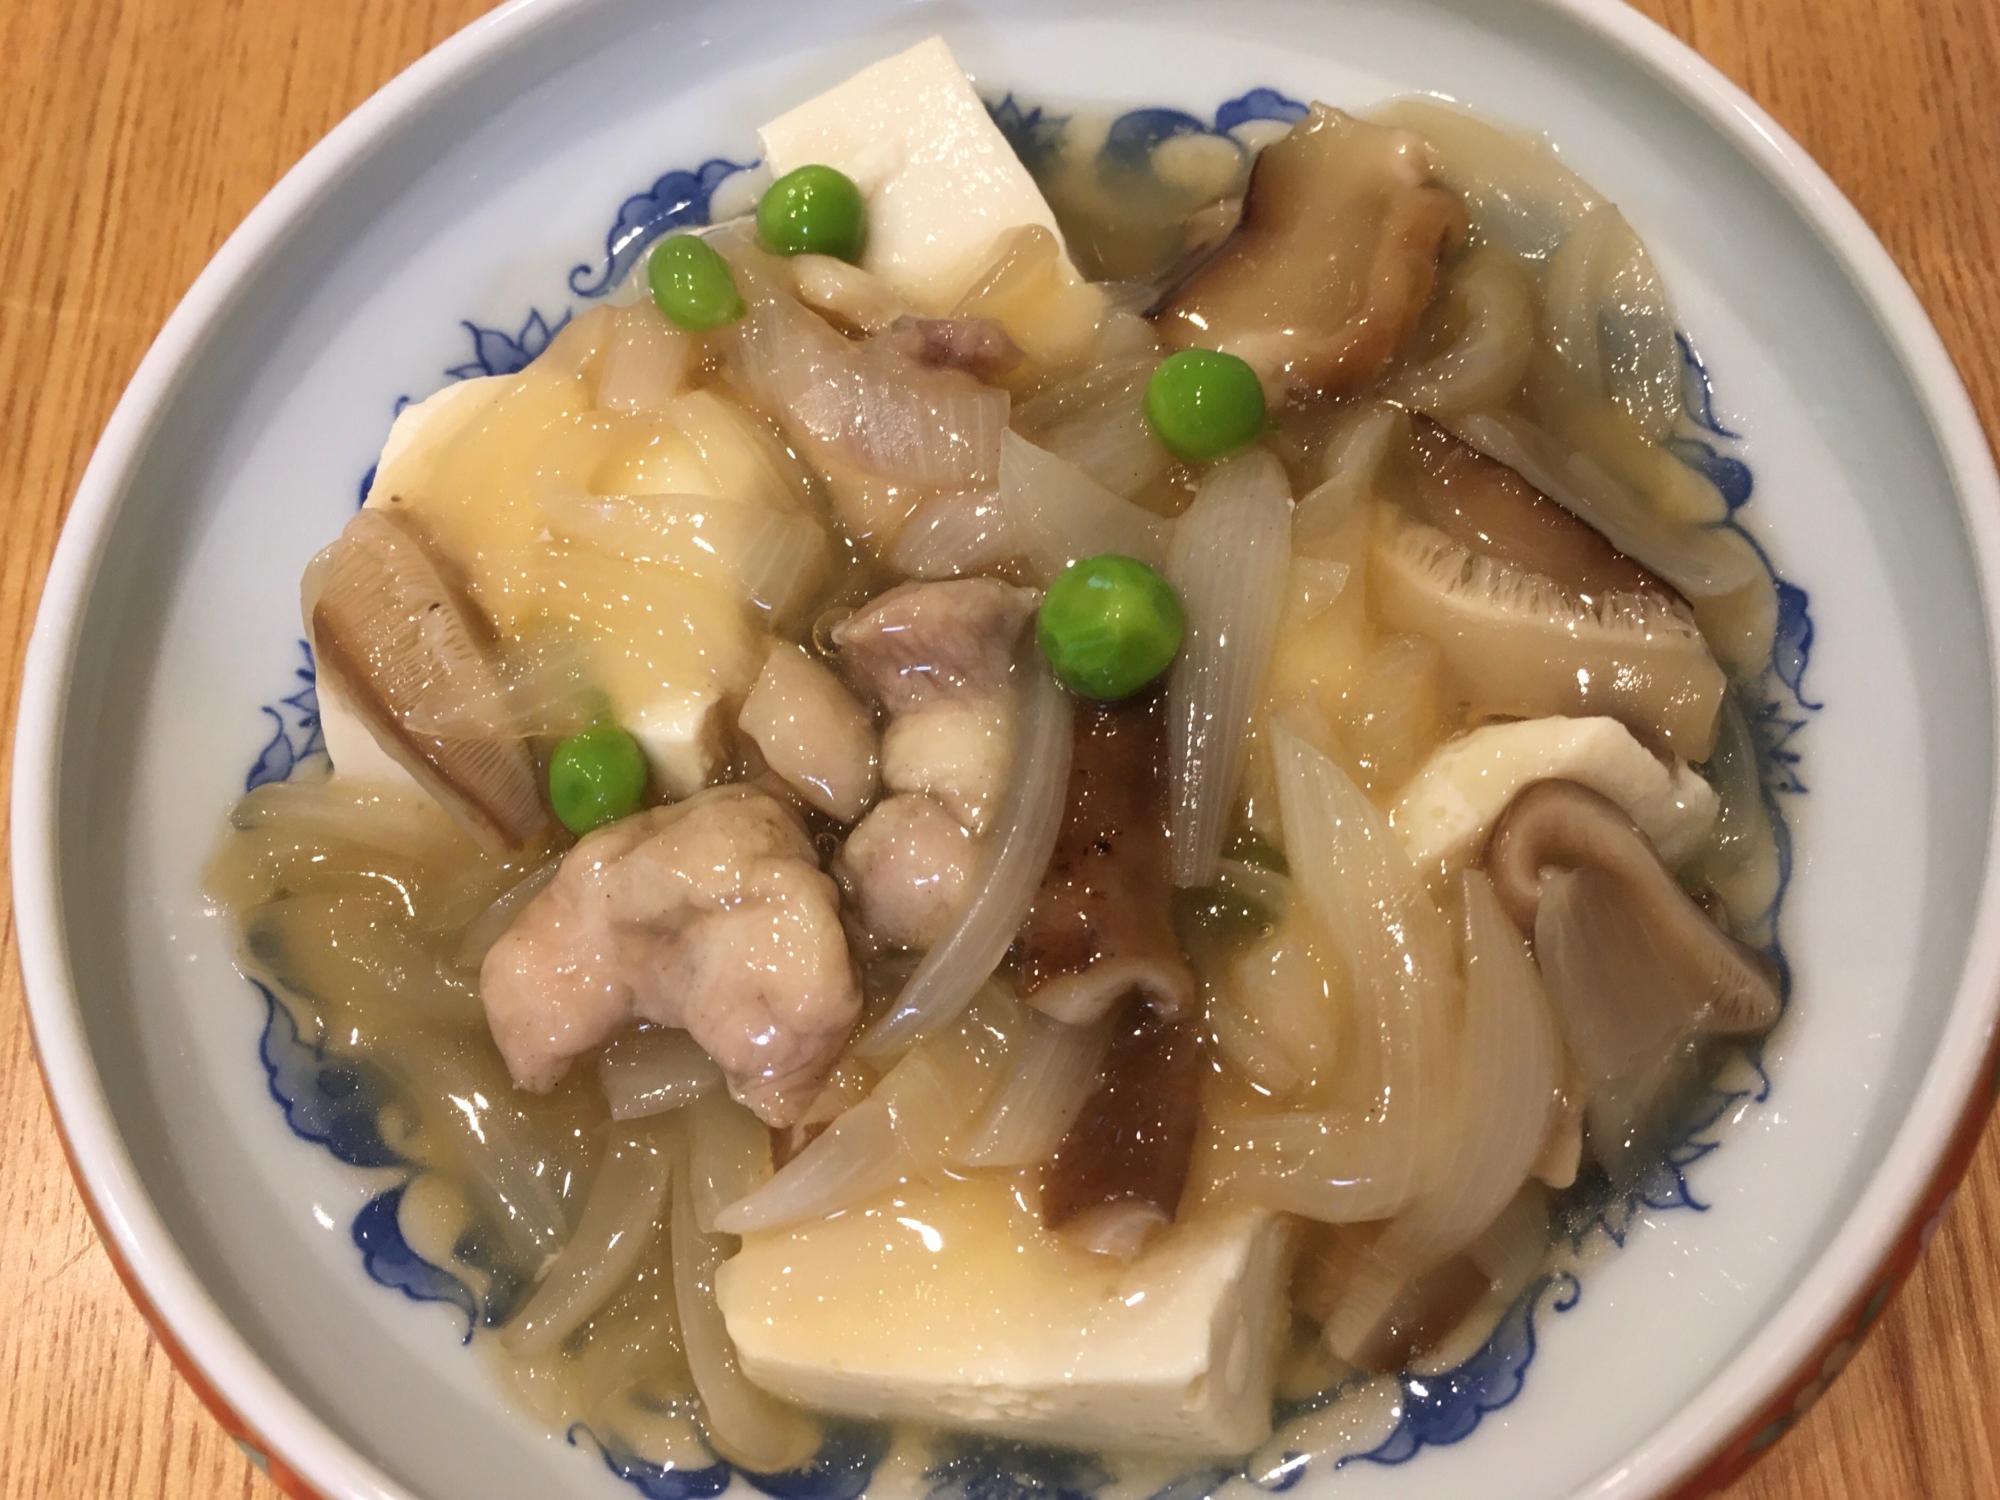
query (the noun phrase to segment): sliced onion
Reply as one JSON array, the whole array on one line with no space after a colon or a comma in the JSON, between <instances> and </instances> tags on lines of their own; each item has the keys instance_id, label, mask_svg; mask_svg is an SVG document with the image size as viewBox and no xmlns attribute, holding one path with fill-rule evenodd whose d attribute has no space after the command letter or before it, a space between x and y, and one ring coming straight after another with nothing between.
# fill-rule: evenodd
<instances>
[{"instance_id":1,"label":"sliced onion","mask_svg":"<svg viewBox=\"0 0 2000 1500\"><path fill-rule=\"evenodd\" d=\"M997 492L967 492L947 493L925 503L905 523L888 557L892 567L906 576L928 580L962 577L990 568L1016 555L1020 549Z\"/></svg>"},{"instance_id":2,"label":"sliced onion","mask_svg":"<svg viewBox=\"0 0 2000 1500\"><path fill-rule=\"evenodd\" d=\"M626 1033L604 1048L596 1063L600 1084L613 1119L621 1122L671 1111L725 1086L723 1071L684 1030L677 1028L650 1028Z\"/></svg>"},{"instance_id":3,"label":"sliced onion","mask_svg":"<svg viewBox=\"0 0 2000 1500\"><path fill-rule=\"evenodd\" d=\"M988 843L993 852L977 887L950 932L930 949L890 1010L855 1044L863 1058L888 1057L955 1018L1000 963L1026 916L1048 865L1065 812L1071 743L1071 705L1038 650L1028 650L1015 668L1021 699L1015 764Z\"/></svg>"},{"instance_id":4,"label":"sliced onion","mask_svg":"<svg viewBox=\"0 0 2000 1500\"><path fill-rule=\"evenodd\" d=\"M1498 405L1512 395L1526 373L1534 345L1533 288L1518 260L1505 252L1490 250L1477 254L1454 279L1447 293L1464 316L1464 330L1452 345L1434 357L1397 375L1388 386L1387 397L1411 409L1433 413L1459 411Z\"/></svg>"},{"instance_id":5,"label":"sliced onion","mask_svg":"<svg viewBox=\"0 0 2000 1500\"><path fill-rule=\"evenodd\" d=\"M941 1029L910 1050L884 1078L874 1093L888 1108L897 1138L907 1158L929 1179L938 1183L951 1176L950 1165L1003 1075L1015 1041L1036 1016L1006 988L990 979L954 1026Z\"/></svg>"},{"instance_id":6,"label":"sliced onion","mask_svg":"<svg viewBox=\"0 0 2000 1500\"><path fill-rule=\"evenodd\" d=\"M1292 1112L1220 1122L1208 1129L1214 1181L1270 1207L1328 1223L1358 1223L1386 1218L1409 1204L1419 1187L1409 1128L1402 1122L1338 1112Z\"/></svg>"},{"instance_id":7,"label":"sliced onion","mask_svg":"<svg viewBox=\"0 0 2000 1500\"><path fill-rule=\"evenodd\" d=\"M1294 516L1295 543L1306 546L1328 539L1354 515L1356 507L1371 496L1377 474L1388 455L1403 446L1409 430L1409 417L1401 408L1386 402L1369 402L1362 405L1342 419L1329 443L1324 461L1325 480L1300 499Z\"/></svg>"},{"instance_id":8,"label":"sliced onion","mask_svg":"<svg viewBox=\"0 0 2000 1500\"><path fill-rule=\"evenodd\" d=\"M1503 1303L1510 1304L1540 1269L1547 1256L1550 1241L1548 1192L1539 1182L1529 1181L1466 1252L1488 1276Z\"/></svg>"},{"instance_id":9,"label":"sliced onion","mask_svg":"<svg viewBox=\"0 0 2000 1500\"><path fill-rule=\"evenodd\" d=\"M1473 869L1460 876L1465 910L1466 1022L1459 1144L1440 1183L1390 1225L1378 1243L1377 1252L1414 1273L1440 1263L1476 1241L1515 1197L1537 1158L1557 1103L1561 1056L1553 1017L1537 971L1483 871Z\"/></svg>"},{"instance_id":10,"label":"sliced onion","mask_svg":"<svg viewBox=\"0 0 2000 1500\"><path fill-rule=\"evenodd\" d=\"M424 1071L417 1083L423 1098L443 1101L428 1120L442 1123L449 1149L462 1167L469 1192L517 1259L537 1276L569 1236L568 1220L550 1168L552 1154L537 1124L514 1103L512 1085L485 1081L462 1059L445 1052L404 1053L407 1063Z\"/></svg>"},{"instance_id":11,"label":"sliced onion","mask_svg":"<svg viewBox=\"0 0 2000 1500\"><path fill-rule=\"evenodd\" d=\"M1382 1198L1398 1209L1433 1184L1450 1150L1452 1112L1447 1106L1456 1085L1459 1057L1449 1031L1458 991L1451 934L1384 816L1341 768L1282 722L1272 725L1272 741L1287 854L1295 888L1348 970L1365 1034L1361 1044L1377 1057L1382 1095L1369 1128L1386 1138L1367 1166L1384 1174Z\"/></svg>"},{"instance_id":12,"label":"sliced onion","mask_svg":"<svg viewBox=\"0 0 2000 1500\"><path fill-rule=\"evenodd\" d=\"M1712 837L1689 871L1696 885L1707 888L1722 899L1737 934L1754 945L1769 938L1768 922L1779 887L1778 856L1749 724L1734 694L1724 694L1716 746L1701 771L1717 792L1720 810Z\"/></svg>"},{"instance_id":13,"label":"sliced onion","mask_svg":"<svg viewBox=\"0 0 2000 1500\"><path fill-rule=\"evenodd\" d=\"M1110 1037L1106 1025L1072 1026L1030 1011L1025 1035L1017 1045L1010 1075L983 1114L958 1160L969 1167L1020 1167L1038 1164L1050 1158L1091 1094Z\"/></svg>"},{"instance_id":14,"label":"sliced onion","mask_svg":"<svg viewBox=\"0 0 2000 1500\"><path fill-rule=\"evenodd\" d=\"M1144 392L1160 358L1156 346L1141 345L1129 355L1117 354L1080 375L1057 381L1023 404L1017 413L1016 428L1038 446L1072 464L1106 488L1128 499L1164 477L1172 460L1144 414ZM1124 320L1114 317L1109 324L1123 328Z\"/></svg>"},{"instance_id":15,"label":"sliced onion","mask_svg":"<svg viewBox=\"0 0 2000 1500\"><path fill-rule=\"evenodd\" d=\"M1183 888L1209 883L1233 809L1246 752L1252 712L1257 703L1287 602L1290 561L1291 501L1283 467L1269 452L1257 449L1214 467L1176 527L1165 570L1186 614L1186 634L1167 681L1169 829L1172 881Z\"/></svg>"},{"instance_id":16,"label":"sliced onion","mask_svg":"<svg viewBox=\"0 0 2000 1500\"><path fill-rule=\"evenodd\" d=\"M956 371L932 369L884 347L852 344L755 269L747 257L739 255L734 266L750 311L732 327L727 366L734 381L779 417L790 434L820 457L888 479L933 489L988 489L999 481L999 444L1008 424L1009 395Z\"/></svg>"},{"instance_id":17,"label":"sliced onion","mask_svg":"<svg viewBox=\"0 0 2000 1500\"><path fill-rule=\"evenodd\" d=\"M844 1113L754 1192L728 1203L714 1217L716 1229L736 1235L777 1228L822 1217L876 1195L899 1182L914 1166L905 1152L886 1100L872 1095Z\"/></svg>"},{"instance_id":18,"label":"sliced onion","mask_svg":"<svg viewBox=\"0 0 2000 1500\"><path fill-rule=\"evenodd\" d=\"M723 1208L764 1186L773 1177L771 1130L748 1109L718 1090L699 1096L684 1108L682 1117L688 1137L688 1172L698 1224L704 1233L712 1233Z\"/></svg>"},{"instance_id":19,"label":"sliced onion","mask_svg":"<svg viewBox=\"0 0 2000 1500\"><path fill-rule=\"evenodd\" d=\"M660 411L685 390L696 351L694 338L670 325L651 298L621 308L616 315L614 332L605 347L599 368L596 405L622 413Z\"/></svg>"},{"instance_id":20,"label":"sliced onion","mask_svg":"<svg viewBox=\"0 0 2000 1500\"><path fill-rule=\"evenodd\" d=\"M1674 317L1666 299L1664 285L1638 236L1614 206L1601 203L1584 216L1551 260L1546 279L1542 329L1549 344L1591 392L1603 392L1625 409L1649 440L1657 442L1669 436L1683 407L1681 383L1682 365Z\"/></svg>"},{"instance_id":21,"label":"sliced onion","mask_svg":"<svg viewBox=\"0 0 2000 1500\"><path fill-rule=\"evenodd\" d=\"M719 1455L756 1473L778 1473L801 1466L817 1449L819 1438L816 1423L752 1384L742 1371L713 1287L716 1269L733 1248L723 1236L704 1233L698 1224L687 1170L673 1173L671 1237L678 1316L690 1369L701 1398L708 1439Z\"/></svg>"},{"instance_id":22,"label":"sliced onion","mask_svg":"<svg viewBox=\"0 0 2000 1500\"><path fill-rule=\"evenodd\" d=\"M634 561L664 564L730 584L761 609L783 617L798 607L828 567L829 547L824 529L807 515L706 495L597 495L565 490L542 495L540 510L554 534L602 548Z\"/></svg>"},{"instance_id":23,"label":"sliced onion","mask_svg":"<svg viewBox=\"0 0 2000 1500\"><path fill-rule=\"evenodd\" d=\"M1170 526L1163 518L1119 497L1076 466L1010 432L1001 438L999 491L1002 507L1021 554L1039 582L1047 584L1078 559L1108 554L1131 556L1158 568L1165 564Z\"/></svg>"},{"instance_id":24,"label":"sliced onion","mask_svg":"<svg viewBox=\"0 0 2000 1500\"><path fill-rule=\"evenodd\" d=\"M1353 1007L1338 970L1324 964L1317 945L1309 939L1310 922L1287 922L1239 955L1228 970L1228 988L1237 1008L1265 1045L1282 1060L1283 1067L1302 1083L1330 1077L1337 1065L1346 1017ZM1266 1081L1278 1089L1276 1073Z\"/></svg>"},{"instance_id":25,"label":"sliced onion","mask_svg":"<svg viewBox=\"0 0 2000 1500\"><path fill-rule=\"evenodd\" d=\"M638 1264L660 1226L670 1171L667 1151L648 1138L629 1138L612 1144L593 1181L575 1231L524 1310L503 1335L503 1343L516 1354L533 1354L551 1349L581 1325L621 1287Z\"/></svg>"},{"instance_id":26,"label":"sliced onion","mask_svg":"<svg viewBox=\"0 0 2000 1500\"><path fill-rule=\"evenodd\" d=\"M551 883L561 866L560 855L544 861L495 900L466 927L456 958L458 965L472 970L481 966L488 951L510 927L525 907Z\"/></svg>"},{"instance_id":27,"label":"sliced onion","mask_svg":"<svg viewBox=\"0 0 2000 1500\"><path fill-rule=\"evenodd\" d=\"M1445 423L1460 438L1486 456L1513 469L1537 489L1598 530L1614 546L1658 574L1691 600L1727 595L1762 579L1762 570L1753 554L1733 544L1728 533L1669 519L1585 453L1572 449L1525 419L1508 413L1472 412Z\"/></svg>"}]
</instances>

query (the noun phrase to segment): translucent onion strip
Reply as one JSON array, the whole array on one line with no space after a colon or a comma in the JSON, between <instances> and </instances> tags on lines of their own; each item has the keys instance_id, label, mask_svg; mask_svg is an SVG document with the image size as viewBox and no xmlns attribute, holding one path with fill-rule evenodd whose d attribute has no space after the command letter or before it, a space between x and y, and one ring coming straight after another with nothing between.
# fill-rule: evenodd
<instances>
[{"instance_id":1,"label":"translucent onion strip","mask_svg":"<svg viewBox=\"0 0 2000 1500\"><path fill-rule=\"evenodd\" d=\"M982 1116L958 1160L969 1167L1018 1167L1034 1165L1049 1159L1073 1123L1094 1086L1109 1038L1105 1026L1072 1026L1029 1011L1026 1034L1016 1045L1013 1070Z\"/></svg>"},{"instance_id":2,"label":"translucent onion strip","mask_svg":"<svg viewBox=\"0 0 2000 1500\"><path fill-rule=\"evenodd\" d=\"M1071 705L1037 650L1026 651L1015 670L1021 698L1016 759L990 844L994 852L977 889L950 932L930 949L889 1012L862 1037L855 1050L866 1059L890 1056L956 1017L1000 963L1025 918L1047 868L1065 812L1071 744Z\"/></svg>"},{"instance_id":3,"label":"translucent onion strip","mask_svg":"<svg viewBox=\"0 0 2000 1500\"><path fill-rule=\"evenodd\" d=\"M1369 1167L1386 1174L1384 1199L1400 1207L1433 1184L1450 1146L1451 1099L1459 1061L1451 1030L1458 999L1452 935L1384 816L1342 769L1283 723L1275 723L1272 736L1285 845L1295 888L1349 973L1363 1033L1358 1045L1370 1048L1379 1061L1380 1105L1365 1128L1386 1138Z\"/></svg>"},{"instance_id":4,"label":"translucent onion strip","mask_svg":"<svg viewBox=\"0 0 2000 1500\"><path fill-rule=\"evenodd\" d=\"M552 1154L534 1121L512 1102L512 1089L502 1074L498 1083L484 1081L464 1060L446 1053L424 1054L412 1051L403 1054L404 1061L424 1069L423 1076L409 1080L421 1097L441 1100L444 1105L428 1118L444 1123L447 1148L460 1164L472 1195L518 1259L532 1272L538 1275L568 1237L568 1220L550 1168Z\"/></svg>"},{"instance_id":5,"label":"translucent onion strip","mask_svg":"<svg viewBox=\"0 0 2000 1500\"><path fill-rule=\"evenodd\" d=\"M874 345L854 345L758 271L747 254L737 255L735 271L749 305L749 314L732 327L727 368L754 399L777 414L793 439L811 447L822 463L831 460L891 480L934 489L989 489L998 479L1000 441L1007 428L1010 400L1007 392L983 385L958 371L934 370Z\"/></svg>"},{"instance_id":6,"label":"translucent onion strip","mask_svg":"<svg viewBox=\"0 0 2000 1500\"><path fill-rule=\"evenodd\" d=\"M1448 289L1452 304L1463 313L1464 329L1454 343L1436 356L1397 375L1386 392L1390 398L1414 410L1436 413L1496 405L1507 400L1521 383L1534 349L1533 285L1517 260L1506 253L1489 249L1474 256Z\"/></svg>"},{"instance_id":7,"label":"translucent onion strip","mask_svg":"<svg viewBox=\"0 0 2000 1500\"><path fill-rule=\"evenodd\" d=\"M723 1236L703 1233L698 1223L687 1170L673 1173L671 1240L677 1310L689 1365L703 1404L705 1424L710 1443L720 1455L757 1473L776 1473L799 1467L817 1450L819 1436L815 1422L752 1384L743 1374L716 1297L714 1282L717 1267L733 1250L733 1243Z\"/></svg>"},{"instance_id":8,"label":"translucent onion strip","mask_svg":"<svg viewBox=\"0 0 2000 1500\"><path fill-rule=\"evenodd\" d=\"M1010 559L1021 550L997 492L952 492L927 501L904 524L889 555L891 566L908 577L930 580L967 576Z\"/></svg>"},{"instance_id":9,"label":"translucent onion strip","mask_svg":"<svg viewBox=\"0 0 2000 1500\"><path fill-rule=\"evenodd\" d=\"M499 897L466 927L456 958L460 966L472 969L478 968L491 948L513 923L520 913L553 879L561 864L560 857L552 857L539 865Z\"/></svg>"},{"instance_id":10,"label":"translucent onion strip","mask_svg":"<svg viewBox=\"0 0 2000 1500\"><path fill-rule=\"evenodd\" d=\"M777 1228L830 1214L868 1199L915 1173L937 1181L949 1175L949 1163L1007 1068L1008 1053L1033 1016L1007 989L989 982L954 1026L943 1028L908 1051L865 1099L847 1110L759 1189L726 1206L714 1219L718 1227L735 1234Z\"/></svg>"},{"instance_id":11,"label":"translucent onion strip","mask_svg":"<svg viewBox=\"0 0 2000 1500\"><path fill-rule=\"evenodd\" d=\"M616 1039L599 1054L597 1066L600 1084L613 1119L622 1122L674 1110L705 1094L721 1089L725 1083L722 1070L683 1029L658 1028L629 1032Z\"/></svg>"},{"instance_id":12,"label":"translucent onion strip","mask_svg":"<svg viewBox=\"0 0 2000 1500\"><path fill-rule=\"evenodd\" d=\"M1245 759L1252 711L1256 707L1289 595L1291 502L1283 468L1274 456L1259 448L1213 468L1176 528L1165 571L1186 612L1187 632L1168 679L1169 829L1173 882L1182 888L1207 884L1213 877Z\"/></svg>"},{"instance_id":13,"label":"translucent onion strip","mask_svg":"<svg viewBox=\"0 0 2000 1500\"><path fill-rule=\"evenodd\" d=\"M999 489L1002 507L1019 551L1040 583L1047 584L1078 559L1114 553L1134 557L1157 568L1165 562L1171 526L1165 519L1113 493L1075 465L1039 448L1011 431L1001 437Z\"/></svg>"},{"instance_id":14,"label":"translucent onion strip","mask_svg":"<svg viewBox=\"0 0 2000 1500\"><path fill-rule=\"evenodd\" d=\"M1557 1103L1561 1056L1553 1015L1538 972L1484 872L1474 868L1460 876L1465 910L1465 1004L1463 1120L1458 1147L1441 1182L1387 1228L1377 1247L1381 1254L1413 1270L1428 1268L1469 1245L1487 1229L1514 1198L1536 1159Z\"/></svg>"},{"instance_id":15,"label":"translucent onion strip","mask_svg":"<svg viewBox=\"0 0 2000 1500\"><path fill-rule=\"evenodd\" d=\"M723 1207L713 1219L718 1231L745 1234L817 1219L884 1191L902 1179L912 1165L902 1146L886 1099L872 1095L839 1117L759 1189Z\"/></svg>"},{"instance_id":16,"label":"translucent onion strip","mask_svg":"<svg viewBox=\"0 0 2000 1500\"><path fill-rule=\"evenodd\" d=\"M771 1131L749 1110L718 1090L700 1097L685 1108L682 1117L688 1137L688 1172L698 1225L704 1233L713 1233L723 1208L762 1187L772 1179Z\"/></svg>"},{"instance_id":17,"label":"translucent onion strip","mask_svg":"<svg viewBox=\"0 0 2000 1500\"><path fill-rule=\"evenodd\" d=\"M1600 204L1589 212L1566 239L1549 264L1545 287L1543 330L1548 343L1590 390L1611 396L1630 415L1651 441L1669 436L1682 409L1682 363L1674 318L1661 281L1642 242L1622 215L1610 204Z\"/></svg>"},{"instance_id":18,"label":"translucent onion strip","mask_svg":"<svg viewBox=\"0 0 2000 1500\"><path fill-rule=\"evenodd\" d=\"M518 1355L548 1351L578 1328L628 1280L659 1229L669 1177L669 1158L663 1147L648 1139L634 1136L614 1144L597 1170L576 1229L519 1318L503 1334L503 1344Z\"/></svg>"}]
</instances>

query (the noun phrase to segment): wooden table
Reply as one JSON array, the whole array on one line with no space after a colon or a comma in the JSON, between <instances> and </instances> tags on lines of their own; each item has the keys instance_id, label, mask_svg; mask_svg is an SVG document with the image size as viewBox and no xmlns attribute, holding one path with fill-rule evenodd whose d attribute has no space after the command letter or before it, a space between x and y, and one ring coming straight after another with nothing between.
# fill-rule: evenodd
<instances>
[{"instance_id":1,"label":"wooden table","mask_svg":"<svg viewBox=\"0 0 2000 1500\"><path fill-rule=\"evenodd\" d=\"M485 0L8 0L0 6L0 560L0 700L11 728L21 653L60 520L103 422L156 330L223 238L285 169L349 110L406 64L487 8ZM1990 0L1641 0L1641 5L1759 98L1834 175L1911 278L1967 378L1990 433L2000 428L2000 143L2000 4ZM212 1421L170 1368L100 1252L63 1162L31 1055L9 915L0 935L0 1500L276 1500L277 1493ZM1989 1132L1964 1193L1917 1275L1830 1395L1735 1492L1735 1500L1945 1500L2000 1496L2000 1137ZM0 744L0 782L12 763Z\"/></svg>"}]
</instances>

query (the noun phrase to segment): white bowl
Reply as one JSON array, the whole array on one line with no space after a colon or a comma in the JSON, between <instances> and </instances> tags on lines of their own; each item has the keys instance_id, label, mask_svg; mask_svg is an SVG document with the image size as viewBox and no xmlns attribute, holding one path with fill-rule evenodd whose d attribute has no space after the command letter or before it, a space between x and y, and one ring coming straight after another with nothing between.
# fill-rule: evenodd
<instances>
[{"instance_id":1,"label":"white bowl","mask_svg":"<svg viewBox=\"0 0 2000 1500\"><path fill-rule=\"evenodd\" d=\"M1768 1050L1769 1097L1740 1099L1682 1175L1701 1212L1639 1206L1627 1244L1589 1269L1571 1312L1553 1294L1457 1395L1413 1392L1398 1463L1314 1464L1303 1491L1403 1496L1698 1495L1728 1480L1816 1394L1903 1272L1963 1164L1989 1103L2000 941L1995 908L1993 637L2000 489L1973 413L1938 341L1886 255L1829 182L1760 110L1686 50L1612 0L1284 0L785 5L776 0L516 0L425 58L342 124L277 186L217 256L160 335L101 439L56 555L27 663L14 790L16 906L35 1034L63 1132L109 1250L185 1372L293 1494L328 1498L635 1496L598 1458L516 1413L461 1344L458 1313L396 1296L365 1274L352 1226L394 1173L348 1167L286 1129L258 1055L266 1016L198 895L198 871L250 763L305 748L295 590L302 562L343 524L400 396L426 394L475 355L474 326L518 336L530 311L556 319L606 256L606 227L667 169L754 154L754 124L875 57L941 30L989 93L1212 110L1256 85L1350 105L1422 89L1551 136L1581 173L1617 200L1654 250L1715 381L1717 406L1758 483L1743 522L1811 598L1810 721L1793 742L1805 795L1785 797L1796 862L1783 928L1796 1002Z\"/></svg>"}]
</instances>

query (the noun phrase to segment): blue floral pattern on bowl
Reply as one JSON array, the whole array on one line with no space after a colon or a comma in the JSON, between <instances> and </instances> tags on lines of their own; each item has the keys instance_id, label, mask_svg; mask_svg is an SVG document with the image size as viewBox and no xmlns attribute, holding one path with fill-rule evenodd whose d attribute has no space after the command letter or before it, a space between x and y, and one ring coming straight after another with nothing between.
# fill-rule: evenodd
<instances>
[{"instance_id":1,"label":"blue floral pattern on bowl","mask_svg":"<svg viewBox=\"0 0 2000 1500\"><path fill-rule=\"evenodd\" d=\"M1778 858L1778 893L1758 924L1789 991L1789 968L1776 932L1793 862L1783 800L1805 794L1795 739L1819 705L1804 695L1814 633L1807 592L1781 577L1738 516L1754 492L1754 474L1735 449L1742 437L1717 419L1712 379L1690 338L1680 335L1688 429L1669 441L1674 454L1713 483L1729 509L1717 526L1743 536L1770 574L1780 607L1772 657L1760 681L1733 689L1750 728ZM1428 1447L1458 1443L1520 1395L1537 1351L1538 1319L1577 1307L1584 1289L1576 1273L1560 1268L1543 1275L1506 1311L1482 1346L1454 1369L1398 1375L1393 1425L1374 1445L1339 1455L1331 1464L1404 1465ZM330 1056L302 1033L290 1009L272 990L256 985L268 1011L260 1052L271 1090L291 1129L354 1167L391 1168L404 1164L377 1124L387 1091L367 1064ZM1584 1182L1557 1201L1558 1221L1575 1253L1600 1239L1618 1248L1648 1211L1709 1211L1688 1177L1693 1167L1723 1144L1718 1132L1730 1117L1769 1098L1770 1081L1754 1048L1699 1101L1679 1141L1650 1173L1626 1192ZM720 1459L704 1468L665 1468L622 1450L579 1424L566 1433L571 1445L596 1448L607 1468L649 1500L707 1500L739 1478L775 1500L859 1500L889 1450L886 1428L836 1423L812 1463L788 1474L755 1474ZM1114 1477L1090 1455L992 1439L951 1437L922 1476L929 1500L1092 1500ZM670 170L620 205L604 241L603 261L573 266L565 283L577 298L601 299L628 276L648 246L671 230L707 224L716 190L755 164L712 158L693 170ZM467 1342L477 1328L507 1322L523 1288L489 1274L483 1291L414 1252L397 1224L407 1179L372 1198L356 1216L350 1233L371 1279L414 1300L446 1303L465 1313ZM1110 124L1103 150L1118 160L1139 162L1162 142L1189 134L1225 135L1252 121L1295 122L1307 106L1260 87L1223 103L1208 120L1166 107L1128 111ZM324 752L310 652L303 642L290 693L261 708L274 730L246 776L246 789L286 779ZM444 371L449 380L517 373L540 353L573 313L568 306L552 318L536 307L513 331L465 321L472 357ZM1154 1491L1149 1500L1203 1500L1234 1480L1274 1493L1294 1487L1319 1460L1289 1453L1278 1464L1197 1467ZM1017 153L1030 162L1053 146L1066 119L1008 96L988 108ZM1279 1411L1281 1420L1324 1408L1350 1392L1346 1384ZM477 1267L477 1247L461 1246L457 1258Z\"/></svg>"}]
</instances>

